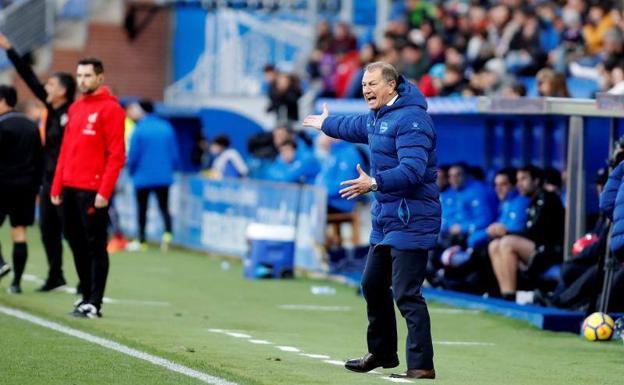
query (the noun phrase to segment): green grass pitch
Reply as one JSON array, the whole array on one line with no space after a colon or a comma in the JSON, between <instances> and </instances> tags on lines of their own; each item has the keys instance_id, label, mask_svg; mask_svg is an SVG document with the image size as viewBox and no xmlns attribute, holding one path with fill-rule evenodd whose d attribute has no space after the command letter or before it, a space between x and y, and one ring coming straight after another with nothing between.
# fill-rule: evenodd
<instances>
[{"instance_id":1,"label":"green grass pitch","mask_svg":"<svg viewBox=\"0 0 624 385\"><path fill-rule=\"evenodd\" d=\"M388 384L387 376L393 370L379 370L379 374L355 374L322 359L304 356L300 353L328 356L328 360L341 361L366 353L365 333L366 329L365 305L354 289L337 284L304 279L251 281L243 279L241 264L233 261L224 271L220 258L195 252L174 250L164 255L155 249L144 253L119 253L111 256L111 267L106 296L117 302L104 304L102 320L75 319L68 315L76 296L60 291L46 294L34 293L37 283L30 281L23 282L23 295L6 294L11 276L0 281L0 305L22 310L39 317L96 335L242 385ZM435 384L501 384L518 385L621 384L624 380L624 346L621 341L591 344L572 334L543 332L525 323L478 312L454 312L432 302L431 311L437 376ZM131 384L202 384L196 380L151 364L0 313L0 385ZM25 273L44 278L46 266L37 230L32 228L29 234L30 259ZM6 225L0 231L0 238L5 259L10 260L11 246ZM70 253L67 248L64 257L66 277L73 286L76 280ZM311 294L311 286L331 285L337 290L334 296L319 296ZM403 359L405 327L397 311L399 330L399 354ZM296 311L290 305L319 306ZM457 342L474 342L478 345L456 345ZM406 370L403 363L396 370Z\"/></svg>"}]
</instances>

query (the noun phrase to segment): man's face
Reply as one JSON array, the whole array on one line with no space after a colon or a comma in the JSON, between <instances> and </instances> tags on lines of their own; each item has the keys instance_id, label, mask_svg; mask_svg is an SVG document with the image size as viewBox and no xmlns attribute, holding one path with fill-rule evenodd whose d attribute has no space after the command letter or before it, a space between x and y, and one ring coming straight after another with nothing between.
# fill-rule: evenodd
<instances>
[{"instance_id":1,"label":"man's face","mask_svg":"<svg viewBox=\"0 0 624 385\"><path fill-rule=\"evenodd\" d=\"M525 196L531 196L536 190L538 186L538 179L533 179L529 172L523 171L517 171L517 181L516 185L520 193Z\"/></svg>"},{"instance_id":2,"label":"man's face","mask_svg":"<svg viewBox=\"0 0 624 385\"><path fill-rule=\"evenodd\" d=\"M381 69L377 69L372 71L366 71L363 76L362 83L362 88L363 94L368 106L372 110L378 110L391 100L395 93L395 86L394 82L388 83L383 78Z\"/></svg>"},{"instance_id":3,"label":"man's face","mask_svg":"<svg viewBox=\"0 0 624 385\"><path fill-rule=\"evenodd\" d=\"M46 102L51 103L57 102L64 98L65 98L66 90L61 84L59 80L56 76L53 76L48 79L44 87L47 94Z\"/></svg>"},{"instance_id":4,"label":"man's face","mask_svg":"<svg viewBox=\"0 0 624 385\"><path fill-rule=\"evenodd\" d=\"M460 189L464 182L464 173L462 168L460 167L452 167L449 169L448 176L448 180L449 184L454 190Z\"/></svg>"},{"instance_id":5,"label":"man's face","mask_svg":"<svg viewBox=\"0 0 624 385\"><path fill-rule=\"evenodd\" d=\"M284 162L289 164L293 162L294 160L296 151L292 146L288 145L283 145L285 146L280 147L280 155L284 161Z\"/></svg>"},{"instance_id":6,"label":"man's face","mask_svg":"<svg viewBox=\"0 0 624 385\"><path fill-rule=\"evenodd\" d=\"M291 136L289 132L286 128L280 127L276 127L273 131L273 141L275 148L280 148L281 145L286 141L291 139Z\"/></svg>"},{"instance_id":7,"label":"man's face","mask_svg":"<svg viewBox=\"0 0 624 385\"><path fill-rule=\"evenodd\" d=\"M495 187L495 191L499 201L503 201L507 195L513 188L513 187L509 180L509 176L502 174L498 174L500 175L496 175L494 183Z\"/></svg>"},{"instance_id":8,"label":"man's face","mask_svg":"<svg viewBox=\"0 0 624 385\"><path fill-rule=\"evenodd\" d=\"M102 83L103 79L103 74L96 74L93 65L89 64L87 65L78 65L76 79L78 87L81 93L86 94L93 94L99 87Z\"/></svg>"}]
</instances>

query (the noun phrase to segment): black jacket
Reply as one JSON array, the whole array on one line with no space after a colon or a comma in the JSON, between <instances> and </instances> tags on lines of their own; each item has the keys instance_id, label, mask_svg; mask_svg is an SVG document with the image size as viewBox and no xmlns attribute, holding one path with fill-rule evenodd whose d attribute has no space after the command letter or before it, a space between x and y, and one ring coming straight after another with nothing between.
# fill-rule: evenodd
<instances>
[{"instance_id":1,"label":"black jacket","mask_svg":"<svg viewBox=\"0 0 624 385\"><path fill-rule=\"evenodd\" d=\"M37 125L23 114L15 112L8 112L0 116L0 189L22 190L35 191L40 187L42 170L42 149L39 131Z\"/></svg>"},{"instance_id":2,"label":"black jacket","mask_svg":"<svg viewBox=\"0 0 624 385\"><path fill-rule=\"evenodd\" d=\"M45 144L43 151L44 170L43 173L43 185L45 189L50 189L54 176L57 161L60 151L65 126L67 122L67 113L70 103L65 104L56 109L46 101L48 95L43 85L37 77L28 63L26 63L14 49L9 49L7 52L8 57L17 71L28 86L35 96L45 104L47 111L47 117L45 126L46 130Z\"/></svg>"},{"instance_id":3,"label":"black jacket","mask_svg":"<svg viewBox=\"0 0 624 385\"><path fill-rule=\"evenodd\" d=\"M565 210L558 195L554 193L541 190L531 200L527 209L527 214L526 229L524 235L533 241L537 246L562 247L564 239L564 230Z\"/></svg>"}]
</instances>

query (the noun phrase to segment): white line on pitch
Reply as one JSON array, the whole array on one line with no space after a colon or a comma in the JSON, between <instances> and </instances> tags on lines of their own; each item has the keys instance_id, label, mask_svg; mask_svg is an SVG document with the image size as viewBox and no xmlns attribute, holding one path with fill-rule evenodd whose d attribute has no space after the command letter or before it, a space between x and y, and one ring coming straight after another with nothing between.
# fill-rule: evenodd
<instances>
[{"instance_id":1,"label":"white line on pitch","mask_svg":"<svg viewBox=\"0 0 624 385\"><path fill-rule=\"evenodd\" d=\"M103 297L103 302L107 304L119 304L136 305L159 306L171 306L170 302L156 301L151 301L120 299L115 299L107 297ZM24 274L23 277L24 280L38 284L42 284L46 282L39 277L29 274ZM76 293L76 289L72 287L63 286L55 290L75 295Z\"/></svg>"},{"instance_id":2,"label":"white line on pitch","mask_svg":"<svg viewBox=\"0 0 624 385\"><path fill-rule=\"evenodd\" d=\"M201 372L185 366L176 363L164 358L140 351L107 339L103 338L53 322L44 319L16 309L0 306L0 313L10 316L80 339L103 347L126 355L146 361L155 365L160 366L170 371L182 374L189 377L197 379L207 384L220 385L239 385L233 382Z\"/></svg>"}]
</instances>

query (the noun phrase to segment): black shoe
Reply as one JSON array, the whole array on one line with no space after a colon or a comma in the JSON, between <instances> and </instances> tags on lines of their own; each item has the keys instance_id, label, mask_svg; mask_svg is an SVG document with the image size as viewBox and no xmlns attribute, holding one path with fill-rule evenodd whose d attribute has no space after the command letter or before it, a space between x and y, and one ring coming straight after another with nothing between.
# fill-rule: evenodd
<instances>
[{"instance_id":1,"label":"black shoe","mask_svg":"<svg viewBox=\"0 0 624 385\"><path fill-rule=\"evenodd\" d=\"M366 355L358 359L354 359L350 360L345 363L345 368L352 371L362 373L368 372L374 369L379 367L388 368L393 368L399 366L399 360L396 354L392 357L388 359L378 359L374 357L371 353L367 353Z\"/></svg>"},{"instance_id":2,"label":"black shoe","mask_svg":"<svg viewBox=\"0 0 624 385\"><path fill-rule=\"evenodd\" d=\"M6 275L11 271L11 267L6 263L2 263L4 264L0 265L0 278L4 277Z\"/></svg>"},{"instance_id":3,"label":"black shoe","mask_svg":"<svg viewBox=\"0 0 624 385\"><path fill-rule=\"evenodd\" d=\"M541 290L539 289L535 289L533 295L534 293L533 303L540 306L547 307L556 307L554 303L553 302L552 296L547 293L545 293Z\"/></svg>"},{"instance_id":4,"label":"black shoe","mask_svg":"<svg viewBox=\"0 0 624 385\"><path fill-rule=\"evenodd\" d=\"M401 374L391 374L389 378L408 379L435 379L436 374L434 369L429 370L415 369L408 369L405 373Z\"/></svg>"},{"instance_id":5,"label":"black shoe","mask_svg":"<svg viewBox=\"0 0 624 385\"><path fill-rule=\"evenodd\" d=\"M84 303L79 306L75 308L71 315L80 318L101 318L102 315L99 309L92 304L88 303Z\"/></svg>"},{"instance_id":6,"label":"black shoe","mask_svg":"<svg viewBox=\"0 0 624 385\"><path fill-rule=\"evenodd\" d=\"M38 292L48 292L65 285L66 281L62 278L58 279L52 280L47 280L42 286L35 290Z\"/></svg>"},{"instance_id":7,"label":"black shoe","mask_svg":"<svg viewBox=\"0 0 624 385\"><path fill-rule=\"evenodd\" d=\"M22 292L22 290L19 284L13 284L8 288L7 292L11 294L21 294Z\"/></svg>"}]
</instances>

